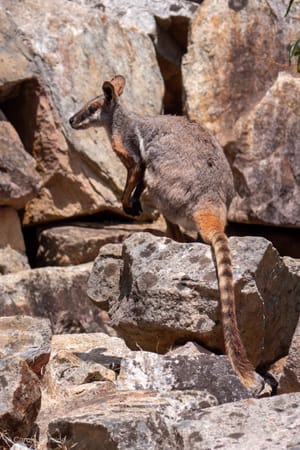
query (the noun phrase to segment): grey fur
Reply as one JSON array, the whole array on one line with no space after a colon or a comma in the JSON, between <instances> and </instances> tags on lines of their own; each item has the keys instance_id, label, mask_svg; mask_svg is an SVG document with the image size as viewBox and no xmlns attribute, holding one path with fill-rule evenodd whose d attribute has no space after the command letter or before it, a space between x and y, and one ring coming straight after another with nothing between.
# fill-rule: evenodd
<instances>
[{"instance_id":1,"label":"grey fur","mask_svg":"<svg viewBox=\"0 0 300 450\"><path fill-rule=\"evenodd\" d=\"M183 226L188 229L195 229L193 213L204 205L220 206L227 209L232 199L234 193L233 176L228 162L221 147L209 131L198 123L189 121L185 117L167 116L162 116L142 118L128 113L125 108L120 102L115 111L112 131L121 130L121 137L128 152L138 161L142 161L145 166L145 179L149 194L158 210L171 222ZM121 124L122 118L126 118L126 124Z\"/></svg>"}]
</instances>

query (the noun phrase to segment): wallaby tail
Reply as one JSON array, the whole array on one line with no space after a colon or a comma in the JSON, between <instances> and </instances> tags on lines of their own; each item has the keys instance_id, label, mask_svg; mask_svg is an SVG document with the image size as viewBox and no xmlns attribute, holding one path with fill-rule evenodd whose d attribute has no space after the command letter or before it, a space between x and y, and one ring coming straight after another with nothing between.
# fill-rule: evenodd
<instances>
[{"instance_id":1,"label":"wallaby tail","mask_svg":"<svg viewBox=\"0 0 300 450\"><path fill-rule=\"evenodd\" d=\"M236 315L235 300L233 282L231 255L228 239L224 232L217 232L212 237L212 246L215 254L216 260L219 283L220 296L222 320L224 337L226 353L231 363L233 369L247 388L253 389L260 392L263 387L263 380L255 371L254 367L249 360L239 332Z\"/></svg>"}]
</instances>

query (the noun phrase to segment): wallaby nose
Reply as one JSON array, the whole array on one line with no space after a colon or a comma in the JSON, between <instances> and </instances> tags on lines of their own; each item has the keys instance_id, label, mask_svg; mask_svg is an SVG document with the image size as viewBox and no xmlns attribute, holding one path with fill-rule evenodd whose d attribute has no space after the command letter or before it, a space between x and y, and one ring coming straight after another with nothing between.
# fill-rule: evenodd
<instances>
[{"instance_id":1,"label":"wallaby nose","mask_svg":"<svg viewBox=\"0 0 300 450\"><path fill-rule=\"evenodd\" d=\"M70 125L73 126L74 118L74 116L72 116L69 120Z\"/></svg>"}]
</instances>

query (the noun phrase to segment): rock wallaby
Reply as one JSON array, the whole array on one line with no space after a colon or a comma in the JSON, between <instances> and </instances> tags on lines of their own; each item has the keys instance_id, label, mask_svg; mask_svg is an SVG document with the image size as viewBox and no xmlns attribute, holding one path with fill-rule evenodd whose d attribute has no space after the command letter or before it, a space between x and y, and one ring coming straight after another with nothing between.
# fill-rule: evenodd
<instances>
[{"instance_id":1,"label":"rock wallaby","mask_svg":"<svg viewBox=\"0 0 300 450\"><path fill-rule=\"evenodd\" d=\"M234 189L232 172L221 147L211 134L199 124L184 117L172 116L141 117L129 112L120 99L125 83L124 77L119 75L103 84L103 94L91 100L76 114L69 120L73 129L84 129L90 127L105 127L111 140L113 149L127 169L127 179L122 198L123 210L132 215L138 215L141 210L139 199L145 185L154 204L166 219L168 236L179 241L184 241L179 226L199 231L204 242L211 244L215 254L219 284L225 348L234 370L244 385L256 396L260 396L266 388L263 378L256 373L248 358L240 336L236 316L231 257L228 239L224 231L227 217L227 209L233 197Z\"/></svg>"}]
</instances>

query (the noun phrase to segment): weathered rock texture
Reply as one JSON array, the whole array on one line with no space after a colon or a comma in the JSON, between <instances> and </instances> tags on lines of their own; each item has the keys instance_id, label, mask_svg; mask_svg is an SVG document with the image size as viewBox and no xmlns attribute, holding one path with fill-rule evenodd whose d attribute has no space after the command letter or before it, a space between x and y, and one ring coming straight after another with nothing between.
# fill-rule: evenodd
<instances>
[{"instance_id":1,"label":"weathered rock texture","mask_svg":"<svg viewBox=\"0 0 300 450\"><path fill-rule=\"evenodd\" d=\"M16 358L26 361L31 370L40 377L50 357L50 343L52 334L49 320L20 315L18 316L0 317L0 358L8 358L13 355Z\"/></svg>"},{"instance_id":2,"label":"weathered rock texture","mask_svg":"<svg viewBox=\"0 0 300 450\"><path fill-rule=\"evenodd\" d=\"M217 278L210 247L199 243L189 244L179 244L168 239L140 233L127 239L123 245L122 259L117 256L120 249L110 246L106 254L104 249L95 262L96 276L92 274L89 284L89 294L93 299L98 298L102 306L108 303L109 311L114 325L131 349L141 348L152 351L165 352L178 342L195 340L212 349L222 351L223 347L222 326L220 321L219 294ZM300 286L299 278L288 267L269 242L261 238L230 238L232 253L236 301L239 328L249 356L255 366L267 365L287 353L299 315L298 307Z\"/></svg>"},{"instance_id":3,"label":"weathered rock texture","mask_svg":"<svg viewBox=\"0 0 300 450\"><path fill-rule=\"evenodd\" d=\"M295 332L289 352L289 354L284 365L283 373L280 379L278 390L279 393L286 393L300 391L300 321L299 321Z\"/></svg>"},{"instance_id":4,"label":"weathered rock texture","mask_svg":"<svg viewBox=\"0 0 300 450\"><path fill-rule=\"evenodd\" d=\"M122 244L108 244L101 248L98 257L94 260L92 271L88 281L88 285L87 294L92 301L100 308L107 311L111 305L113 305L120 296L120 281L121 271L123 267L122 252Z\"/></svg>"},{"instance_id":5,"label":"weathered rock texture","mask_svg":"<svg viewBox=\"0 0 300 450\"><path fill-rule=\"evenodd\" d=\"M300 391L300 317L293 337L289 352L287 359L284 365L283 373L280 379L278 391L282 393ZM297 262L291 258L284 258L286 264L295 277L300 277L300 261ZM298 313L300 310L300 298L299 296L297 307Z\"/></svg>"},{"instance_id":6,"label":"weathered rock texture","mask_svg":"<svg viewBox=\"0 0 300 450\"><path fill-rule=\"evenodd\" d=\"M30 436L34 431L34 424L40 407L41 397L41 393L39 380L37 376L29 367L25 361L12 356L1 360L0 370L0 444L5 448L2 433L12 439L16 437L21 438Z\"/></svg>"},{"instance_id":7,"label":"weathered rock texture","mask_svg":"<svg viewBox=\"0 0 300 450\"><path fill-rule=\"evenodd\" d=\"M192 20L188 50L183 62L183 79L186 96L186 109L190 117L198 120L215 132L218 138L225 147L233 166L238 194L232 207L230 217L236 221L291 226L300 226L299 182L299 118L299 105L296 99L299 95L300 81L295 75L295 68L290 69L292 75L278 72L288 69L287 47L298 37L299 4L295 4L289 16L284 18L286 3L280 0L262 1L240 1L215 0L201 4Z\"/></svg>"},{"instance_id":8,"label":"weathered rock texture","mask_svg":"<svg viewBox=\"0 0 300 450\"><path fill-rule=\"evenodd\" d=\"M121 363L121 368L117 383L117 388L121 390L149 390L161 392L194 390L207 392L215 398L219 404L249 398L250 394L244 386L242 386L237 376L233 373L228 360L225 356L218 356L211 354L200 353L192 355L159 355L155 353L145 352L133 352L133 354L123 359Z\"/></svg>"},{"instance_id":9,"label":"weathered rock texture","mask_svg":"<svg viewBox=\"0 0 300 450\"><path fill-rule=\"evenodd\" d=\"M25 246L21 227L21 223L16 210L11 207L0 207L0 274L6 274L16 272L23 270L29 269L28 259L26 255Z\"/></svg>"},{"instance_id":10,"label":"weathered rock texture","mask_svg":"<svg viewBox=\"0 0 300 450\"><path fill-rule=\"evenodd\" d=\"M61 397L65 395L69 396L84 389L86 384L107 381L114 382L119 371L122 358L123 358L131 353L125 344L123 340L115 337L110 337L103 333L82 334L62 335L54 335L52 341L51 350L51 358L47 367L44 379L48 395L54 398Z\"/></svg>"},{"instance_id":11,"label":"weathered rock texture","mask_svg":"<svg viewBox=\"0 0 300 450\"><path fill-rule=\"evenodd\" d=\"M185 419L189 410L200 405L203 409L213 405L214 401L207 393L186 391L182 392L175 391L171 393L158 395L150 392L129 392L125 391L117 394L111 393L103 395L101 405L94 399L88 406L77 409L76 416L66 416L55 420L49 424L48 449L59 449L57 441L63 436L67 445L71 445L76 442L84 449L94 450L131 449L171 449L176 448L168 426L180 418Z\"/></svg>"},{"instance_id":12,"label":"weathered rock texture","mask_svg":"<svg viewBox=\"0 0 300 450\"><path fill-rule=\"evenodd\" d=\"M291 394L266 399L237 402L207 409L200 416L198 420L186 420L175 425L175 437L177 444L176 449L192 449L199 450L204 448L215 449L219 448L238 449L254 448L260 450L266 449L297 448L300 444L298 429L300 424L299 408L300 394Z\"/></svg>"},{"instance_id":13,"label":"weathered rock texture","mask_svg":"<svg viewBox=\"0 0 300 450\"><path fill-rule=\"evenodd\" d=\"M197 8L194 2L188 2L184 0L176 0L176 3L172 0L167 0L163 2L159 2L148 0L142 0L137 3L135 0L102 0L101 5L102 12L112 17L117 18L120 23L127 28L134 27L140 32L146 33L154 37L157 35L157 27L156 20L159 19L162 21L169 21L175 17L190 19ZM89 5L99 9L99 4L97 0L74 0L76 3Z\"/></svg>"},{"instance_id":14,"label":"weathered rock texture","mask_svg":"<svg viewBox=\"0 0 300 450\"><path fill-rule=\"evenodd\" d=\"M5 316L23 314L50 318L53 327L54 326L61 312L66 310L70 312L75 319L79 319L83 324L87 331L92 327L95 327L95 321L97 321L97 313L86 294L87 280L91 271L91 264L88 264L73 266L66 268L57 268L53 267L29 270L20 272L13 274L3 275L0 280L0 315Z\"/></svg>"},{"instance_id":15,"label":"weathered rock texture","mask_svg":"<svg viewBox=\"0 0 300 450\"><path fill-rule=\"evenodd\" d=\"M24 317L4 317L0 318L0 429L0 447L4 449L7 442L13 442L17 438L25 438L32 435L35 431L35 421L40 408L41 398L41 392L39 379L50 356L50 345L51 333L49 320L43 319L37 319L22 316Z\"/></svg>"},{"instance_id":16,"label":"weathered rock texture","mask_svg":"<svg viewBox=\"0 0 300 450\"><path fill-rule=\"evenodd\" d=\"M239 119L235 124L236 137L233 141L228 143L226 149L233 162L233 170L237 184L237 194L231 206L229 218L234 221L271 224L275 225L299 227L300 223L300 163L299 159L300 147L300 123L299 119L300 105L295 99L300 97L300 78L295 78L287 73L280 73L272 86L254 107L248 115Z\"/></svg>"},{"instance_id":17,"label":"weathered rock texture","mask_svg":"<svg viewBox=\"0 0 300 450\"><path fill-rule=\"evenodd\" d=\"M79 409L76 415L58 419L50 423L48 449L59 449L58 441L64 436L66 445L79 444L81 449L97 450L128 449L137 450L144 448L151 450L184 450L210 448L254 448L260 450L267 448L296 448L300 444L298 429L300 424L298 411L300 402L300 394L283 395L275 398L256 400L245 400L216 407L211 407L209 396L205 399L195 392L170 393L159 396L142 392L131 394L125 392L117 398L111 395L106 397L101 407L91 404L89 410ZM197 405L202 404L202 409Z\"/></svg>"},{"instance_id":18,"label":"weathered rock texture","mask_svg":"<svg viewBox=\"0 0 300 450\"><path fill-rule=\"evenodd\" d=\"M120 209L119 197L125 181L125 169L113 154L108 138L103 130L89 130L81 133L72 131L68 123L69 117L90 98L101 92L102 82L117 72L122 73L127 79L129 87L123 97L131 104L133 110L151 114L158 113L161 109L163 85L151 40L148 36L135 30L124 29L117 22L110 20L98 9L69 2L72 14L57 0L46 4L42 1L27 0L22 5L4 0L0 8L4 30L0 40L0 52L2 63L6 68L0 80L0 91L6 92L5 101L0 106L19 133L27 151L33 154L37 160L37 169L41 173L44 185L37 197L27 204L24 219L25 223L38 223L60 218L91 213L105 209L113 210ZM10 66L11 55L21 53L25 56L19 58L21 67L17 70L15 63ZM16 38L12 43L5 29L12 29Z\"/></svg>"},{"instance_id":19,"label":"weathered rock texture","mask_svg":"<svg viewBox=\"0 0 300 450\"><path fill-rule=\"evenodd\" d=\"M119 243L123 242L125 238L138 231L152 231L157 234L162 233L157 228L157 224L152 225L130 224L122 224L105 226L95 223L81 223L77 224L49 228L45 229L39 233L39 245L37 255L37 260L40 265L55 265L61 266L81 264L87 262L94 261L98 254L101 247L109 243Z\"/></svg>"},{"instance_id":20,"label":"weathered rock texture","mask_svg":"<svg viewBox=\"0 0 300 450\"><path fill-rule=\"evenodd\" d=\"M22 143L16 131L10 122L4 120L0 120L0 205L7 205L12 206L17 209L22 209L30 199L36 195L41 185L41 179L36 170L36 160L26 152ZM0 103L1 101L1 85L0 87Z\"/></svg>"}]
</instances>

